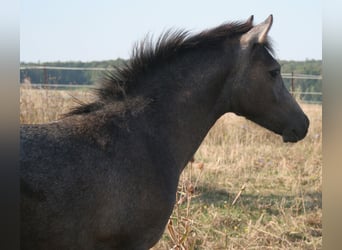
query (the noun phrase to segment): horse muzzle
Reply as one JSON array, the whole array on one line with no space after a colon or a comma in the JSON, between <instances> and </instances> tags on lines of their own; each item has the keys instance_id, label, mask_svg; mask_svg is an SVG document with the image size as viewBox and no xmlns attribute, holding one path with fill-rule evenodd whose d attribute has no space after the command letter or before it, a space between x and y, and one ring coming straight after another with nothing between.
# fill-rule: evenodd
<instances>
[{"instance_id":1,"label":"horse muzzle","mask_svg":"<svg viewBox=\"0 0 342 250\"><path fill-rule=\"evenodd\" d=\"M296 122L291 124L283 130L282 135L283 141L286 142L293 142L293 143L301 140L305 137L308 131L309 126L309 122L310 123L308 118L304 113L303 115L303 119L302 117L301 122L296 121Z\"/></svg>"}]
</instances>

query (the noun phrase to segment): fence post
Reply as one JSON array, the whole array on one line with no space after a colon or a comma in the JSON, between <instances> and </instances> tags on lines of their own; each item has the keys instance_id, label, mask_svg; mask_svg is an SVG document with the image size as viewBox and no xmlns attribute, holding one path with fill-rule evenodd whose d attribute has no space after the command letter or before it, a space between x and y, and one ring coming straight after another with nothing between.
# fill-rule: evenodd
<instances>
[{"instance_id":1,"label":"fence post","mask_svg":"<svg viewBox=\"0 0 342 250\"><path fill-rule=\"evenodd\" d=\"M47 70L44 66L43 72L44 70L44 84L47 85L48 83L48 79Z\"/></svg>"},{"instance_id":2,"label":"fence post","mask_svg":"<svg viewBox=\"0 0 342 250\"><path fill-rule=\"evenodd\" d=\"M294 74L292 70L291 77L291 90L293 96L294 94Z\"/></svg>"}]
</instances>

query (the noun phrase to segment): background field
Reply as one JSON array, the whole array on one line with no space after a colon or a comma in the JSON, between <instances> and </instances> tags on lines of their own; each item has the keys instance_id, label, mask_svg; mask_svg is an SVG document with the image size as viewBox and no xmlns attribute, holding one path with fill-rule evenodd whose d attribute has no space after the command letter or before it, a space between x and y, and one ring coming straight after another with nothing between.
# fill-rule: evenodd
<instances>
[{"instance_id":1,"label":"background field","mask_svg":"<svg viewBox=\"0 0 342 250\"><path fill-rule=\"evenodd\" d=\"M240 117L230 114L224 115L211 130L194 156L194 161L190 162L181 177L175 208L162 239L153 249L309 249L322 249L322 107L318 105L301 104L310 120L310 128L306 139L294 144L284 144L280 137ZM88 91L72 91L38 90L22 86L20 102L20 122L33 124L55 120L63 113L76 104L74 97L81 100L91 100L92 96Z\"/></svg>"}]
</instances>

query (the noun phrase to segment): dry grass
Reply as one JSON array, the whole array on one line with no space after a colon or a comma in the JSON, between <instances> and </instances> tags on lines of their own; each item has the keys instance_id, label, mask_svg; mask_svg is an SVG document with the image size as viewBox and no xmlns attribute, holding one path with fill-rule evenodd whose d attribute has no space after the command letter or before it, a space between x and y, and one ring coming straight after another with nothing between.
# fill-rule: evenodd
<instances>
[{"instance_id":1,"label":"dry grass","mask_svg":"<svg viewBox=\"0 0 342 250\"><path fill-rule=\"evenodd\" d=\"M34 89L29 86L25 86L20 88L20 124L34 124L50 122L59 119L60 115L67 112L70 108L77 105L77 100L85 101L93 98L92 94L88 91L85 90L71 91L47 89Z\"/></svg>"},{"instance_id":2,"label":"dry grass","mask_svg":"<svg viewBox=\"0 0 342 250\"><path fill-rule=\"evenodd\" d=\"M295 144L284 144L280 137L240 117L230 114L223 116L210 131L195 156L195 161L190 163L182 174L177 195L177 203L163 237L153 249L295 249L322 249L322 107L318 105L302 105L311 122L309 132L305 139ZM65 91L28 89L21 89L21 108L20 119L21 123L40 123L57 119L59 115L75 104L69 93ZM70 94L82 100L92 97L86 92L74 91Z\"/></svg>"}]
</instances>

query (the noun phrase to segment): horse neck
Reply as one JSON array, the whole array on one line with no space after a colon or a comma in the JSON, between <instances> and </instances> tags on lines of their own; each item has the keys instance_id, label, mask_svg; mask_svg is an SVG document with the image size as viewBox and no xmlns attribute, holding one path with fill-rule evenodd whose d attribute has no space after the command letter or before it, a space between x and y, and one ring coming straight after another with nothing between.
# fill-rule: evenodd
<instances>
[{"instance_id":1,"label":"horse neck","mask_svg":"<svg viewBox=\"0 0 342 250\"><path fill-rule=\"evenodd\" d=\"M151 127L155 128L154 133L164 141L162 147L167 147L167 151L171 154L179 173L181 172L189 160L194 154L202 141L210 129L216 121L225 111L222 107L223 103L220 99L223 91L225 79L229 76L226 69L230 67L222 56L216 55L216 57L205 58L201 57L197 58L193 56L193 60L186 59L168 67L168 73L160 72L163 76L162 89L163 94L159 94L159 96L154 103L152 115L147 119L152 122ZM184 72L177 70L187 68Z\"/></svg>"}]
</instances>

